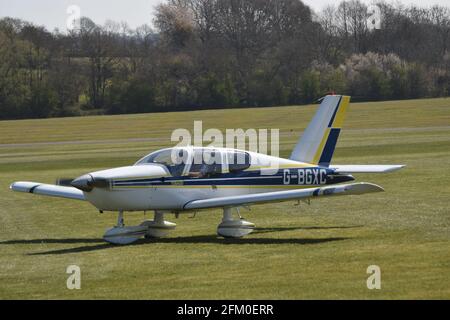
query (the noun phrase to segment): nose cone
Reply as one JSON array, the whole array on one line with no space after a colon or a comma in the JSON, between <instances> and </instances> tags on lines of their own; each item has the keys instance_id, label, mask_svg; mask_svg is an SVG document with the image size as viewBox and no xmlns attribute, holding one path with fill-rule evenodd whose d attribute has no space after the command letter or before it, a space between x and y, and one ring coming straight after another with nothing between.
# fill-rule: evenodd
<instances>
[{"instance_id":1,"label":"nose cone","mask_svg":"<svg viewBox=\"0 0 450 320\"><path fill-rule=\"evenodd\" d=\"M88 192L92 191L92 190L94 186L94 180L92 176L88 174L86 175L84 175L76 179L71 182L71 185L76 188L83 191Z\"/></svg>"}]
</instances>

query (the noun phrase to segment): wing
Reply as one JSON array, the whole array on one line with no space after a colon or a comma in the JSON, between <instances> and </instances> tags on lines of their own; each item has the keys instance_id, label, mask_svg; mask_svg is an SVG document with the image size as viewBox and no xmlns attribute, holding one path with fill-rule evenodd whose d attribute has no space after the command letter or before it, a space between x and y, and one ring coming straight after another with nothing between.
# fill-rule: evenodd
<instances>
[{"instance_id":1,"label":"wing","mask_svg":"<svg viewBox=\"0 0 450 320\"><path fill-rule=\"evenodd\" d=\"M348 174L355 173L386 173L396 171L401 169L405 167L405 165L332 165L331 164L330 169L334 169L336 173L344 173Z\"/></svg>"},{"instance_id":2,"label":"wing","mask_svg":"<svg viewBox=\"0 0 450 320\"><path fill-rule=\"evenodd\" d=\"M82 191L72 187L57 186L55 185L42 184L33 182L14 182L10 187L11 190L19 192L23 192L47 196L65 198L77 200L86 200Z\"/></svg>"},{"instance_id":3,"label":"wing","mask_svg":"<svg viewBox=\"0 0 450 320\"><path fill-rule=\"evenodd\" d=\"M356 183L314 188L285 191L281 191L246 195L223 197L210 199L190 201L184 205L184 210L213 208L220 207L230 207L242 205L261 204L271 202L278 202L303 199L315 197L345 195L358 195L367 193L380 192L384 191L382 187L369 183Z\"/></svg>"}]
</instances>

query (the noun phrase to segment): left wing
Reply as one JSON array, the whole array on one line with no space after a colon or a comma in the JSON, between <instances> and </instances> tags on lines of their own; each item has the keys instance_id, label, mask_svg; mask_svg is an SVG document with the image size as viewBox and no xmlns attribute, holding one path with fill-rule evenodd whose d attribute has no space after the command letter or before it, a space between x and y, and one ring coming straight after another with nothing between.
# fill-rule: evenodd
<instances>
[{"instance_id":1,"label":"left wing","mask_svg":"<svg viewBox=\"0 0 450 320\"><path fill-rule=\"evenodd\" d=\"M259 204L271 202L278 202L325 196L350 195L358 195L367 193L380 192L385 190L379 186L374 184L361 182L362 183L345 184L339 185L304 189L253 194L215 198L200 200L195 200L188 202L184 205L184 210L224 207L230 207L244 205Z\"/></svg>"},{"instance_id":2,"label":"left wing","mask_svg":"<svg viewBox=\"0 0 450 320\"><path fill-rule=\"evenodd\" d=\"M10 187L13 191L22 192L40 195L55 197L65 198L77 200L85 200L83 192L73 187L69 187L37 183L33 182L14 182Z\"/></svg>"}]
</instances>

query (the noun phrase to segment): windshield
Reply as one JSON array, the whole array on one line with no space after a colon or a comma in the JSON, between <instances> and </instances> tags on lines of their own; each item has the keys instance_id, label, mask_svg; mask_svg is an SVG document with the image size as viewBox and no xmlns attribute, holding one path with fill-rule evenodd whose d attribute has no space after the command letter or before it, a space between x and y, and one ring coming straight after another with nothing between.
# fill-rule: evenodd
<instances>
[{"instance_id":1,"label":"windshield","mask_svg":"<svg viewBox=\"0 0 450 320\"><path fill-rule=\"evenodd\" d=\"M187 156L187 152L182 149L167 149L165 150L159 151L151 154L142 159L135 164L136 165L160 164L165 166L168 169L172 176L182 176L185 166L185 160Z\"/></svg>"}]
</instances>

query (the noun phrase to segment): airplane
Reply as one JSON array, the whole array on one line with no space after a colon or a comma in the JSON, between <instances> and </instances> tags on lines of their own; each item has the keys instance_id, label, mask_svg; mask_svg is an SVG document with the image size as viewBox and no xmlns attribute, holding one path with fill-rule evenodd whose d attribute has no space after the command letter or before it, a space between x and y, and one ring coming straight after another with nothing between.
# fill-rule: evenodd
<instances>
[{"instance_id":1,"label":"airplane","mask_svg":"<svg viewBox=\"0 0 450 320\"><path fill-rule=\"evenodd\" d=\"M13 191L78 200L87 201L101 212L118 212L117 225L106 231L102 239L113 244L130 244L142 238L159 238L167 236L177 225L165 220L165 215L170 213L179 214L220 207L223 211L222 220L217 228L217 234L224 238L239 238L250 234L255 228L255 224L240 217L239 209L265 203L291 201L309 201L314 198L365 194L385 191L381 186L364 182L356 183L353 174L362 173L382 173L391 172L401 169L405 165L332 165L331 161L341 130L347 108L350 103L350 96L334 95L324 96L312 120L295 146L289 159L280 158L259 153L236 149L208 147L176 147L155 151L137 161L134 165L89 173L73 180L69 185L53 185L30 182L15 182L10 187ZM145 221L137 226L125 226L123 212L154 211L154 219Z\"/></svg>"}]
</instances>

